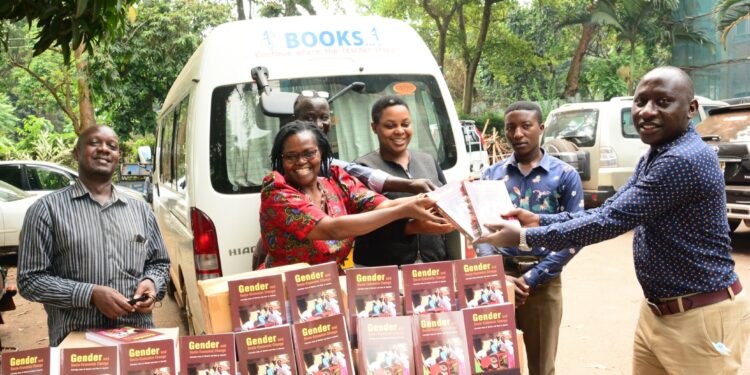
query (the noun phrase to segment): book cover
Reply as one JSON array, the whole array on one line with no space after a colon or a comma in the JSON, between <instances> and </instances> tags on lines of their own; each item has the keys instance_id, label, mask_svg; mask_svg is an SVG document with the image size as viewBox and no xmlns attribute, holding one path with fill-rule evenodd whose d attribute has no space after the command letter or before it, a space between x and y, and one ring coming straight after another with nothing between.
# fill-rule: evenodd
<instances>
[{"instance_id":1,"label":"book cover","mask_svg":"<svg viewBox=\"0 0 750 375\"><path fill-rule=\"evenodd\" d=\"M231 333L218 334L195 336L185 336L180 338L179 357L180 361L180 373L186 375L204 375L208 374L227 375L236 375L235 356L235 348L234 335Z\"/></svg>"},{"instance_id":2,"label":"book cover","mask_svg":"<svg viewBox=\"0 0 750 375\"><path fill-rule=\"evenodd\" d=\"M175 363L175 344L172 339L146 342L139 342L119 345L119 355L120 375L171 375L176 374Z\"/></svg>"},{"instance_id":3,"label":"book cover","mask_svg":"<svg viewBox=\"0 0 750 375\"><path fill-rule=\"evenodd\" d=\"M105 329L91 329L86 331L85 336L86 339L106 346L117 346L115 345L137 342L160 340L165 338L161 333L150 329L125 326L124 327Z\"/></svg>"},{"instance_id":4,"label":"book cover","mask_svg":"<svg viewBox=\"0 0 750 375\"><path fill-rule=\"evenodd\" d=\"M358 375L405 375L414 374L414 348L412 338L412 316L399 316L374 319L370 318L358 318L357 326L359 327L358 338Z\"/></svg>"},{"instance_id":5,"label":"book cover","mask_svg":"<svg viewBox=\"0 0 750 375\"><path fill-rule=\"evenodd\" d=\"M436 312L444 312L456 310L455 301L455 291L452 261L437 262L402 265L402 272L404 292L405 315L418 314L424 314Z\"/></svg>"},{"instance_id":6,"label":"book cover","mask_svg":"<svg viewBox=\"0 0 750 375\"><path fill-rule=\"evenodd\" d=\"M504 181L500 180L476 180L474 181L463 181L463 191L468 199L471 213L473 233L475 237L488 236L491 232L484 224L496 223L505 220L520 228L520 222L514 217L500 215L514 208L513 204Z\"/></svg>"},{"instance_id":7,"label":"book cover","mask_svg":"<svg viewBox=\"0 0 750 375\"><path fill-rule=\"evenodd\" d=\"M14 375L18 374L31 375L49 375L52 366L51 362L50 347L43 348L2 353L2 374L7 375ZM58 367L58 362L53 365Z\"/></svg>"},{"instance_id":8,"label":"book cover","mask_svg":"<svg viewBox=\"0 0 750 375\"><path fill-rule=\"evenodd\" d=\"M250 331L242 332L235 335L236 346L239 359L238 369L241 375L297 375L297 367L295 362L292 341L291 327L286 324L284 325Z\"/></svg>"},{"instance_id":9,"label":"book cover","mask_svg":"<svg viewBox=\"0 0 750 375\"><path fill-rule=\"evenodd\" d=\"M508 301L508 294L502 256L497 255L483 257L459 260L454 262L454 267L456 283L456 287L458 294L458 302L461 309L487 305L504 303Z\"/></svg>"},{"instance_id":10,"label":"book cover","mask_svg":"<svg viewBox=\"0 0 750 375\"><path fill-rule=\"evenodd\" d=\"M346 270L346 277L350 338L352 343L357 343L356 334L357 330L356 325L358 317L391 317L402 315L402 308L399 287L398 266L384 266L382 267L354 268Z\"/></svg>"},{"instance_id":11,"label":"book cover","mask_svg":"<svg viewBox=\"0 0 750 375\"><path fill-rule=\"evenodd\" d=\"M518 345L514 312L514 306L510 304L503 304L499 305L491 305L463 310L467 341L470 348L471 369L473 374L520 374L519 362L516 352Z\"/></svg>"},{"instance_id":12,"label":"book cover","mask_svg":"<svg viewBox=\"0 0 750 375\"><path fill-rule=\"evenodd\" d=\"M464 375L469 373L469 366L465 332L462 312L457 311L418 315L413 317L416 367L416 375Z\"/></svg>"},{"instance_id":13,"label":"book cover","mask_svg":"<svg viewBox=\"0 0 750 375\"><path fill-rule=\"evenodd\" d=\"M436 205L442 216L452 223L457 229L472 240L477 238L474 232L472 213L462 185L462 181L454 181L442 186L436 190L428 193L428 196L436 201Z\"/></svg>"},{"instance_id":14,"label":"book cover","mask_svg":"<svg viewBox=\"0 0 750 375\"><path fill-rule=\"evenodd\" d=\"M229 281L228 285L232 324L233 330L236 332L269 327L288 323L284 301L285 301L282 274L269 276Z\"/></svg>"},{"instance_id":15,"label":"book cover","mask_svg":"<svg viewBox=\"0 0 750 375\"><path fill-rule=\"evenodd\" d=\"M350 345L346 329L344 316L340 314L293 325L293 333L297 363L299 374L312 375L354 375Z\"/></svg>"},{"instance_id":16,"label":"book cover","mask_svg":"<svg viewBox=\"0 0 750 375\"><path fill-rule=\"evenodd\" d=\"M61 364L60 371L61 375L117 375L118 356L117 347L113 346L106 346L102 347L72 348L61 349Z\"/></svg>"},{"instance_id":17,"label":"book cover","mask_svg":"<svg viewBox=\"0 0 750 375\"><path fill-rule=\"evenodd\" d=\"M296 323L311 321L334 315L341 314L339 302L341 298L340 284L338 278L338 266L334 261L302 269L285 272L287 295L291 305L292 321Z\"/></svg>"}]
</instances>

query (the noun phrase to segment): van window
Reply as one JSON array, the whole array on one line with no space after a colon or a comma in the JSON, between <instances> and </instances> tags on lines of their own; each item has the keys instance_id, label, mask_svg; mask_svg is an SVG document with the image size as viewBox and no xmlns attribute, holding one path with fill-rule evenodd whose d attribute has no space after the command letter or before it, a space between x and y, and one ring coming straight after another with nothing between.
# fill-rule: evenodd
<instances>
[{"instance_id":1,"label":"van window","mask_svg":"<svg viewBox=\"0 0 750 375\"><path fill-rule=\"evenodd\" d=\"M188 114L187 107L188 109L189 96L182 100L179 106L179 114L177 117L174 146L174 160L173 158L174 168L176 173L175 178L177 184L176 189L179 192L184 192L186 184L186 149L185 151L186 143L187 121Z\"/></svg>"},{"instance_id":2,"label":"van window","mask_svg":"<svg viewBox=\"0 0 750 375\"><path fill-rule=\"evenodd\" d=\"M372 104L380 97L391 94L401 94L409 107L414 126L410 148L426 152L436 158L443 169L451 168L456 162L456 146L452 136L449 118L436 80L431 75L374 75L368 76L320 77L270 81L273 91L296 92L303 90L326 91L333 95L354 81L364 82L366 86L365 93L348 92L332 103L332 126L329 136L332 148L339 159L350 161L377 149L378 142L370 127L370 112ZM267 117L260 111L257 89L253 83L216 87L212 97L210 149L211 179L214 189L219 192L229 194L259 192L263 179L271 170L270 154L274 138L281 124L292 120Z\"/></svg>"},{"instance_id":3,"label":"van window","mask_svg":"<svg viewBox=\"0 0 750 375\"><path fill-rule=\"evenodd\" d=\"M626 138L639 138L639 135L634 125L632 115L631 108L623 108L621 112L621 122L622 135Z\"/></svg>"},{"instance_id":4,"label":"van window","mask_svg":"<svg viewBox=\"0 0 750 375\"><path fill-rule=\"evenodd\" d=\"M590 147L594 145L599 112L597 109L585 109L581 110L559 112L550 114L545 125L544 138L544 142L554 139L565 139L575 144L579 147Z\"/></svg>"},{"instance_id":5,"label":"van window","mask_svg":"<svg viewBox=\"0 0 750 375\"><path fill-rule=\"evenodd\" d=\"M174 111L170 111L162 120L162 135L160 147L160 179L162 183L169 184L172 180L172 139L174 123Z\"/></svg>"}]
</instances>

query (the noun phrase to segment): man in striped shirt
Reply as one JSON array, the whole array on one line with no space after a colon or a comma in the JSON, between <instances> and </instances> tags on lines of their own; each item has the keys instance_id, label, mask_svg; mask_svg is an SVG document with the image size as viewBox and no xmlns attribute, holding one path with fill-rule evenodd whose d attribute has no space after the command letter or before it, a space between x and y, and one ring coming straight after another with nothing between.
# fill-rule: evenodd
<instances>
[{"instance_id":1,"label":"man in striped shirt","mask_svg":"<svg viewBox=\"0 0 750 375\"><path fill-rule=\"evenodd\" d=\"M97 328L109 328L126 325L153 329L152 310L155 302L163 297L168 280L169 258L151 208L144 202L129 197L112 184L112 176L119 163L120 151L118 138L112 129L104 126L94 126L81 133L73 153L78 163L79 179L75 184L42 197L28 211L22 226L18 265L18 287L22 296L32 301L43 303L47 313L50 346L57 346L69 332ZM129 299L147 296L145 300L130 304Z\"/></svg>"}]
</instances>

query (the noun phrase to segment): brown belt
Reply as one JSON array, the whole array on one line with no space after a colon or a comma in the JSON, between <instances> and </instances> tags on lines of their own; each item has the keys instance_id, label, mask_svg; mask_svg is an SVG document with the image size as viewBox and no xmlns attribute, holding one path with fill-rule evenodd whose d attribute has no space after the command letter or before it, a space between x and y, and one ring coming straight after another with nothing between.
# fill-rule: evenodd
<instances>
[{"instance_id":1,"label":"brown belt","mask_svg":"<svg viewBox=\"0 0 750 375\"><path fill-rule=\"evenodd\" d=\"M684 312L693 309L713 304L732 298L742 291L742 286L738 278L732 285L727 288L712 292L704 293L683 297L679 297L672 300L660 302L654 302L647 299L648 306L655 315L660 316L674 314ZM679 307L681 303L682 308Z\"/></svg>"}]
</instances>

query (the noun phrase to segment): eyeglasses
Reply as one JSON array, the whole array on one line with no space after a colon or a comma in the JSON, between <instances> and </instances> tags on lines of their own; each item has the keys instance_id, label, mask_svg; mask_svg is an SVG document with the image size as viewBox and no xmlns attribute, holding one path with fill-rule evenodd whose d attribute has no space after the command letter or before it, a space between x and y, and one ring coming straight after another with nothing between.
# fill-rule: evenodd
<instances>
[{"instance_id":1,"label":"eyeglasses","mask_svg":"<svg viewBox=\"0 0 750 375\"><path fill-rule=\"evenodd\" d=\"M300 96L313 98L318 97L322 98L327 99L331 96L328 92L324 91L307 90L303 90L300 92Z\"/></svg>"},{"instance_id":2,"label":"eyeglasses","mask_svg":"<svg viewBox=\"0 0 750 375\"><path fill-rule=\"evenodd\" d=\"M319 151L317 148L312 150L307 150L300 153L286 153L282 154L282 159L287 163L295 163L301 160L308 161L315 158L318 155Z\"/></svg>"}]
</instances>

